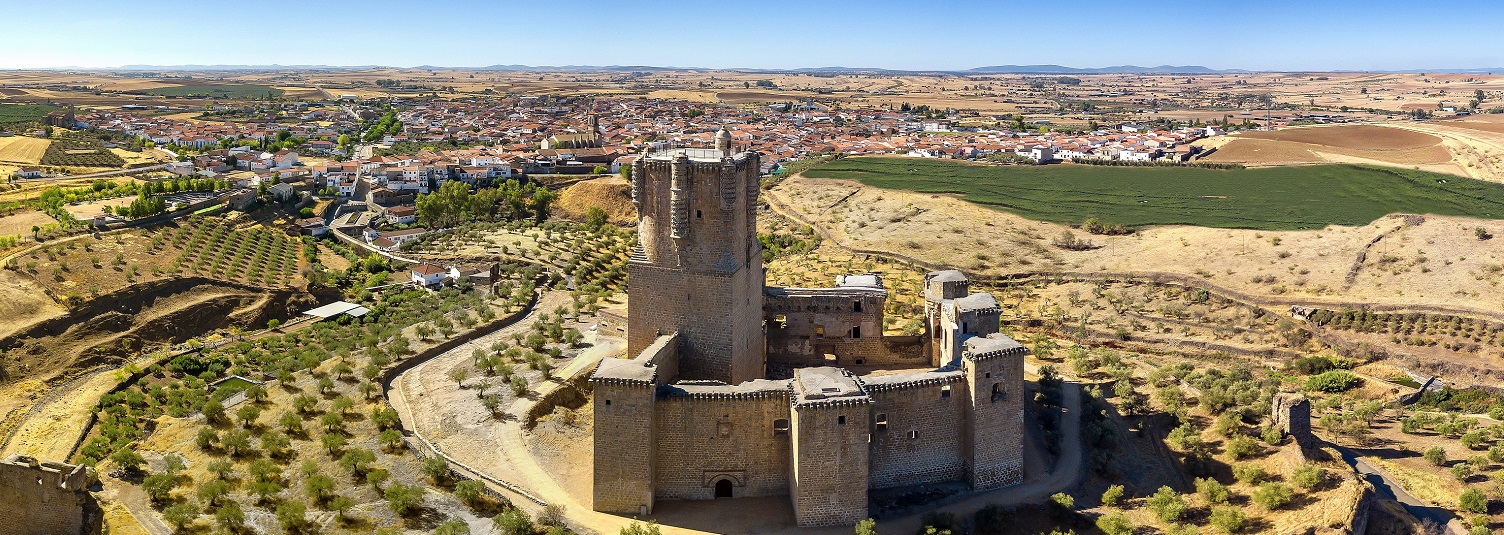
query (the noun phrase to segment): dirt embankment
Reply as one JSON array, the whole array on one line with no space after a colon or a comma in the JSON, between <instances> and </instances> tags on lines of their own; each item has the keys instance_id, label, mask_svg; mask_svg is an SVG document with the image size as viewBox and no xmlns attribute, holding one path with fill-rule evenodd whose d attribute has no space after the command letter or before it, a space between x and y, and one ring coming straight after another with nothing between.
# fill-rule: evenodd
<instances>
[{"instance_id":1,"label":"dirt embankment","mask_svg":"<svg viewBox=\"0 0 1504 535\"><path fill-rule=\"evenodd\" d=\"M583 181L563 189L553 209L560 215L575 220L583 220L588 209L594 206L602 208L607 214L609 222L615 224L631 224L636 222L636 211L631 201L630 184L620 177L608 177Z\"/></svg>"},{"instance_id":2,"label":"dirt embankment","mask_svg":"<svg viewBox=\"0 0 1504 535\"><path fill-rule=\"evenodd\" d=\"M273 290L194 277L155 281L136 285L98 297L62 315L38 322L0 339L0 348L5 351L4 375L0 375L0 384L23 378L51 378L68 371L119 362L141 351L144 345L178 343L214 330L232 327L248 328L263 325L270 318L286 319L317 303L313 296L297 290Z\"/></svg>"}]
</instances>

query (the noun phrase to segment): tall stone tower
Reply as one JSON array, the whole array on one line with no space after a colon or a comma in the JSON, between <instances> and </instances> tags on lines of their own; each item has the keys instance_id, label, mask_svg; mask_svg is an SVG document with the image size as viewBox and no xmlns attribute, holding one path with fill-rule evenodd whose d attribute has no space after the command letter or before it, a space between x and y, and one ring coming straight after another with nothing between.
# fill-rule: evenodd
<instances>
[{"instance_id":1,"label":"tall stone tower","mask_svg":"<svg viewBox=\"0 0 1504 535\"><path fill-rule=\"evenodd\" d=\"M760 244L756 238L756 203L760 164L757 152L732 153L730 133L723 128L716 136L714 149L683 148L646 152L634 162L632 172L632 198L639 215L639 244L629 261L628 354L637 355L662 334L679 332L679 379L718 380L733 384L765 377L765 339L762 322L763 277Z\"/></svg>"}]
</instances>

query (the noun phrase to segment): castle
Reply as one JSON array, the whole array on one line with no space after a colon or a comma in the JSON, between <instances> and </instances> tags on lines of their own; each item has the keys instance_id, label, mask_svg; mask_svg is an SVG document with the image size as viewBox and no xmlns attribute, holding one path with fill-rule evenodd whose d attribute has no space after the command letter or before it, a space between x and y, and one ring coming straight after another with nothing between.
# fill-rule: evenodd
<instances>
[{"instance_id":1,"label":"castle","mask_svg":"<svg viewBox=\"0 0 1504 535\"><path fill-rule=\"evenodd\" d=\"M630 515L650 514L656 500L788 496L800 526L850 525L868 517L868 490L960 481L977 490L1009 486L1022 480L1023 362L1027 349L998 332L1000 307L991 294L970 294L967 279L957 270L928 273L925 284L926 334L906 337L883 336L883 314L887 291L880 277L870 274L840 276L834 288L767 288L756 231L759 154L732 151L730 134L724 128L715 136L715 149L678 148L645 153L632 164L631 195L638 212L640 243L629 261L628 359L604 358L591 377L594 412L593 510ZM856 375L848 367L913 370L902 373Z\"/></svg>"}]
</instances>

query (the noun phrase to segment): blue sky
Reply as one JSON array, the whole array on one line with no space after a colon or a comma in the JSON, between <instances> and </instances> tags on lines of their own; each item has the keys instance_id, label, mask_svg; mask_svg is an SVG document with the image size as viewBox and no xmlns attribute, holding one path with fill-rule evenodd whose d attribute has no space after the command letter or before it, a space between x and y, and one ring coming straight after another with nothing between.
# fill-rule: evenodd
<instances>
[{"instance_id":1,"label":"blue sky","mask_svg":"<svg viewBox=\"0 0 1504 535\"><path fill-rule=\"evenodd\" d=\"M1504 1L1494 0L1323 0L1071 1L822 1L682 2L653 0L600 2L458 0L454 1L155 2L2 0L9 19L0 35L0 68L109 67L131 64L295 64L420 66L551 65L628 65L775 68L843 66L907 69L960 69L999 64L1057 64L1077 67L1185 65L1262 70L1504 68Z\"/></svg>"}]
</instances>

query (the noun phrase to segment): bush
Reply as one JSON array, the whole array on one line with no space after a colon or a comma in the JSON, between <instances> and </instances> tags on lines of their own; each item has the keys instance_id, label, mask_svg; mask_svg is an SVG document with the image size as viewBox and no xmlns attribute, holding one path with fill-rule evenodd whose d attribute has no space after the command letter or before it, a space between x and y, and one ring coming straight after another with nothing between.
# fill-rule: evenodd
<instances>
[{"instance_id":1,"label":"bush","mask_svg":"<svg viewBox=\"0 0 1504 535\"><path fill-rule=\"evenodd\" d=\"M1122 512L1114 512L1097 518L1095 524L1097 528L1107 535L1128 535L1133 534L1134 526Z\"/></svg>"},{"instance_id":2,"label":"bush","mask_svg":"<svg viewBox=\"0 0 1504 535\"><path fill-rule=\"evenodd\" d=\"M533 535L536 529L532 521L527 514L516 508L510 508L493 518L493 525L501 535ZM627 533L625 527L621 533Z\"/></svg>"},{"instance_id":3,"label":"bush","mask_svg":"<svg viewBox=\"0 0 1504 535\"><path fill-rule=\"evenodd\" d=\"M1488 508L1488 500L1484 493L1474 488L1469 488L1460 495L1459 502L1459 509L1466 512L1481 514L1486 513Z\"/></svg>"},{"instance_id":4,"label":"bush","mask_svg":"<svg viewBox=\"0 0 1504 535\"><path fill-rule=\"evenodd\" d=\"M1262 451L1262 449L1255 440L1250 437L1241 434L1228 441L1225 450L1229 457L1234 460L1237 460L1251 456Z\"/></svg>"},{"instance_id":5,"label":"bush","mask_svg":"<svg viewBox=\"0 0 1504 535\"><path fill-rule=\"evenodd\" d=\"M1113 507L1116 507L1122 499L1125 493L1125 488L1121 485L1112 485L1104 492L1101 498L1102 505Z\"/></svg>"},{"instance_id":6,"label":"bush","mask_svg":"<svg viewBox=\"0 0 1504 535\"><path fill-rule=\"evenodd\" d=\"M1283 430L1273 426L1269 426L1262 429L1261 436L1264 442L1272 446L1278 446L1282 444L1284 436Z\"/></svg>"},{"instance_id":7,"label":"bush","mask_svg":"<svg viewBox=\"0 0 1504 535\"><path fill-rule=\"evenodd\" d=\"M993 503L984 507L977 512L974 517L976 527L979 532L992 534L1001 533L1008 531L1013 520L1013 510Z\"/></svg>"},{"instance_id":8,"label":"bush","mask_svg":"<svg viewBox=\"0 0 1504 535\"><path fill-rule=\"evenodd\" d=\"M405 516L415 511L422 504L423 496L423 491L420 487L398 483L393 483L384 490L384 496L393 512L401 516Z\"/></svg>"},{"instance_id":9,"label":"bush","mask_svg":"<svg viewBox=\"0 0 1504 535\"><path fill-rule=\"evenodd\" d=\"M1313 463L1305 463L1292 473L1291 480L1297 487L1308 490L1318 487L1325 480L1325 471L1319 466Z\"/></svg>"},{"instance_id":10,"label":"bush","mask_svg":"<svg viewBox=\"0 0 1504 535\"><path fill-rule=\"evenodd\" d=\"M1278 509L1289 503L1293 498L1293 492L1291 488L1283 484L1270 482L1260 485L1254 492L1252 497L1254 502L1266 510L1271 511Z\"/></svg>"},{"instance_id":11,"label":"bush","mask_svg":"<svg viewBox=\"0 0 1504 535\"><path fill-rule=\"evenodd\" d=\"M1246 519L1242 511L1236 507L1230 506L1219 506L1212 510L1209 517L1209 523L1213 526L1228 534L1235 533L1241 530L1246 523Z\"/></svg>"},{"instance_id":12,"label":"bush","mask_svg":"<svg viewBox=\"0 0 1504 535\"><path fill-rule=\"evenodd\" d=\"M1446 464L1447 458L1444 449L1439 446L1433 446L1424 451L1423 458L1435 466L1442 466Z\"/></svg>"},{"instance_id":13,"label":"bush","mask_svg":"<svg viewBox=\"0 0 1504 535\"><path fill-rule=\"evenodd\" d=\"M1158 518L1167 523L1172 523L1180 519L1187 510L1187 505L1181 495L1167 486L1162 486L1150 497L1146 501L1150 509Z\"/></svg>"},{"instance_id":14,"label":"bush","mask_svg":"<svg viewBox=\"0 0 1504 535\"><path fill-rule=\"evenodd\" d=\"M661 533L659 528L655 521L651 521L645 524L635 521L624 527L620 530L619 535L660 535Z\"/></svg>"},{"instance_id":15,"label":"bush","mask_svg":"<svg viewBox=\"0 0 1504 535\"><path fill-rule=\"evenodd\" d=\"M1226 503L1229 498L1230 493L1227 487L1214 479L1210 478L1195 478L1195 484L1196 492L1201 495L1210 503Z\"/></svg>"},{"instance_id":16,"label":"bush","mask_svg":"<svg viewBox=\"0 0 1504 535\"><path fill-rule=\"evenodd\" d=\"M1050 496L1050 503L1057 514L1065 515L1071 512L1075 506L1073 497L1062 492L1058 492Z\"/></svg>"},{"instance_id":17,"label":"bush","mask_svg":"<svg viewBox=\"0 0 1504 535\"><path fill-rule=\"evenodd\" d=\"M1249 463L1237 463L1232 468L1234 476L1238 481L1252 485L1256 485L1265 480L1267 476L1262 466Z\"/></svg>"},{"instance_id":18,"label":"bush","mask_svg":"<svg viewBox=\"0 0 1504 535\"><path fill-rule=\"evenodd\" d=\"M1305 384L1306 390L1334 393L1344 392L1358 385L1362 381L1356 375L1345 370L1333 370L1308 378Z\"/></svg>"}]
</instances>

